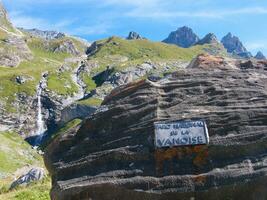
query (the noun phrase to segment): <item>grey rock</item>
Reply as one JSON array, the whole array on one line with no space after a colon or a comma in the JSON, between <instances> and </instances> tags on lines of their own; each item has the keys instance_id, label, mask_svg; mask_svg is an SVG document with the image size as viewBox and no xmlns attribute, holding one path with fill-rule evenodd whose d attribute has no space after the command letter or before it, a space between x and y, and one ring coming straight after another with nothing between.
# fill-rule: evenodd
<instances>
[{"instance_id":1,"label":"grey rock","mask_svg":"<svg viewBox=\"0 0 267 200\"><path fill-rule=\"evenodd\" d=\"M209 60L200 60L199 67L182 69L155 83L147 80L128 84L115 89L105 99L103 103L108 109L91 116L83 122L81 126L74 128L67 134L63 134L51 143L47 148L44 156L46 165L52 176L52 182L51 199L63 200L84 199L106 200L111 199L137 199L162 200L193 199L217 200L234 199L263 200L267 198L267 161L266 151L267 141L267 93L267 71L263 69L240 69L238 62L235 68L226 65L221 67L215 65L225 59L209 57ZM162 149L156 149L154 145L154 122L163 121L173 121L183 119L204 119L209 127L210 145L198 146L177 147ZM207 68L200 66L213 66Z\"/></svg>"},{"instance_id":2,"label":"grey rock","mask_svg":"<svg viewBox=\"0 0 267 200\"><path fill-rule=\"evenodd\" d=\"M131 31L127 37L126 39L131 40L145 39L141 36L141 35L136 32L132 31Z\"/></svg>"},{"instance_id":3,"label":"grey rock","mask_svg":"<svg viewBox=\"0 0 267 200\"><path fill-rule=\"evenodd\" d=\"M230 33L227 34L227 35L222 38L221 42L227 50L228 52L241 57L248 58L252 57L251 53L247 51L247 50L243 45L242 43L237 36L235 36Z\"/></svg>"},{"instance_id":4,"label":"grey rock","mask_svg":"<svg viewBox=\"0 0 267 200\"><path fill-rule=\"evenodd\" d=\"M68 122L72 120L77 118L82 119L83 119L89 116L95 112L97 108L98 107L92 106L76 104L77 103L73 104L72 104L66 107L61 111L61 114L60 121L56 124L60 127L67 123Z\"/></svg>"},{"instance_id":5,"label":"grey rock","mask_svg":"<svg viewBox=\"0 0 267 200\"><path fill-rule=\"evenodd\" d=\"M24 84L27 80L31 80L34 78L30 77L31 78L24 76L17 76L15 79L18 84Z\"/></svg>"},{"instance_id":6,"label":"grey rock","mask_svg":"<svg viewBox=\"0 0 267 200\"><path fill-rule=\"evenodd\" d=\"M56 31L45 31L37 29L30 29L18 28L21 30L28 33L33 36L36 37L37 37L48 40L64 38L66 35L63 33Z\"/></svg>"},{"instance_id":7,"label":"grey rock","mask_svg":"<svg viewBox=\"0 0 267 200\"><path fill-rule=\"evenodd\" d=\"M63 40L65 41L59 43L56 47L53 47L52 51L57 52L63 52L68 53L74 55L79 55L79 52L74 43L74 42L68 39L67 40Z\"/></svg>"},{"instance_id":8,"label":"grey rock","mask_svg":"<svg viewBox=\"0 0 267 200\"><path fill-rule=\"evenodd\" d=\"M16 180L11 184L10 189L13 189L19 186L25 186L30 183L36 181L42 180L46 175L45 170L42 168L32 168L31 170L24 175L23 175Z\"/></svg>"},{"instance_id":9,"label":"grey rock","mask_svg":"<svg viewBox=\"0 0 267 200\"><path fill-rule=\"evenodd\" d=\"M211 33L208 34L203 38L196 43L197 45L210 44L218 44L219 42L215 34Z\"/></svg>"},{"instance_id":10,"label":"grey rock","mask_svg":"<svg viewBox=\"0 0 267 200\"><path fill-rule=\"evenodd\" d=\"M181 47L187 48L192 46L198 42L199 41L199 37L195 34L191 28L185 26L180 28L179 28L175 31L171 32L168 37L162 42L170 44L175 44Z\"/></svg>"},{"instance_id":11,"label":"grey rock","mask_svg":"<svg viewBox=\"0 0 267 200\"><path fill-rule=\"evenodd\" d=\"M260 51L258 52L257 53L254 58L261 60L265 60L266 58L262 52Z\"/></svg>"}]
</instances>

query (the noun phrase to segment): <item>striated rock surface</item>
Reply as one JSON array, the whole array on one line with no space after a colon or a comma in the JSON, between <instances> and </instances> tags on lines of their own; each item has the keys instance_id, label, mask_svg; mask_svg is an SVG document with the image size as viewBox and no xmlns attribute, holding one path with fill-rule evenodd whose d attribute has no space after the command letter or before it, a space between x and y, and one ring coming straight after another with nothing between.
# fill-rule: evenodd
<instances>
[{"instance_id":1,"label":"striated rock surface","mask_svg":"<svg viewBox=\"0 0 267 200\"><path fill-rule=\"evenodd\" d=\"M162 42L170 44L175 44L181 47L187 48L192 46L198 42L199 41L199 37L194 33L192 29L186 26L182 26L184 27L179 28L175 31L171 32L168 37Z\"/></svg>"},{"instance_id":2,"label":"striated rock surface","mask_svg":"<svg viewBox=\"0 0 267 200\"><path fill-rule=\"evenodd\" d=\"M243 63L237 60L234 67L228 66L227 62L233 63L222 58L203 55L188 68L180 70L157 82L141 81L117 88L104 100L103 105L95 114L86 119L83 123L57 138L48 147L45 154L45 163L52 176L51 200L91 199L137 199L201 199L205 200L242 199L263 200L267 198L267 155L267 78L266 63ZM173 121L183 119L204 119L209 127L210 145L155 149L154 144L154 128L153 123L157 121Z\"/></svg>"}]
</instances>

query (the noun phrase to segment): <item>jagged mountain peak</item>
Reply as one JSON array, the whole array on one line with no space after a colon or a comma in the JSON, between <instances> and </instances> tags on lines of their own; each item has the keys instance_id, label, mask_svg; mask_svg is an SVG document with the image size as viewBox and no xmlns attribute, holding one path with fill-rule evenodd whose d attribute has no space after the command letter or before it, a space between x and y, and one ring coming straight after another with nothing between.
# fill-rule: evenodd
<instances>
[{"instance_id":1,"label":"jagged mountain peak","mask_svg":"<svg viewBox=\"0 0 267 200\"><path fill-rule=\"evenodd\" d=\"M233 54L244 58L248 58L252 57L251 53L245 48L243 44L238 37L234 35L230 32L222 38L221 42L225 48L226 48L228 52Z\"/></svg>"},{"instance_id":2,"label":"jagged mountain peak","mask_svg":"<svg viewBox=\"0 0 267 200\"><path fill-rule=\"evenodd\" d=\"M131 40L144 39L140 34L134 31L130 31L127 38L125 39Z\"/></svg>"},{"instance_id":3,"label":"jagged mountain peak","mask_svg":"<svg viewBox=\"0 0 267 200\"><path fill-rule=\"evenodd\" d=\"M203 38L197 42L198 45L209 44L215 44L219 43L219 42L215 34L213 33L208 33L208 34L203 37L205 38Z\"/></svg>"},{"instance_id":4,"label":"jagged mountain peak","mask_svg":"<svg viewBox=\"0 0 267 200\"><path fill-rule=\"evenodd\" d=\"M262 52L260 51L258 51L254 58L261 60L267 59L266 58Z\"/></svg>"},{"instance_id":5,"label":"jagged mountain peak","mask_svg":"<svg viewBox=\"0 0 267 200\"><path fill-rule=\"evenodd\" d=\"M192 29L186 26L184 26L177 29L177 30L170 33L168 37L164 40L163 41L163 42L171 44L175 44L181 47L187 48L192 46L198 42L199 41L199 37L194 33Z\"/></svg>"}]
</instances>

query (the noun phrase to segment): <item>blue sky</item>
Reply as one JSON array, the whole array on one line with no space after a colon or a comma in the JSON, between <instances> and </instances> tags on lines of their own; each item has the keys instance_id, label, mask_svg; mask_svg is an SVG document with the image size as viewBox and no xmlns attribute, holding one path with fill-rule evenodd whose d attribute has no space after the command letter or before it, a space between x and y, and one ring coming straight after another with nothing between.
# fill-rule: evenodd
<instances>
[{"instance_id":1,"label":"blue sky","mask_svg":"<svg viewBox=\"0 0 267 200\"><path fill-rule=\"evenodd\" d=\"M166 38L171 31L175 30L179 27L185 25L189 26L201 37L210 32L215 33L219 39L229 32L238 36L248 49L255 54L257 50L261 50L267 55L267 0L167 0L2 0L9 13L10 20L17 26L28 28L37 28L47 30L56 30L82 37L90 41L92 41L114 35L125 37L131 29L138 32L143 36L155 41L160 41Z\"/></svg>"}]
</instances>

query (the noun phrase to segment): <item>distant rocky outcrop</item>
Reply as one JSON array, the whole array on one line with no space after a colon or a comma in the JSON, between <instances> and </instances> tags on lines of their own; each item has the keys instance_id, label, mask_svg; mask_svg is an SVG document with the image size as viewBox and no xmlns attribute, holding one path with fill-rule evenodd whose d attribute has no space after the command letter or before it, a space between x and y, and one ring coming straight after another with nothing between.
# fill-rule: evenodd
<instances>
[{"instance_id":1,"label":"distant rocky outcrop","mask_svg":"<svg viewBox=\"0 0 267 200\"><path fill-rule=\"evenodd\" d=\"M64 38L66 35L63 33L56 31L45 31L37 29L28 29L20 28L20 30L21 30L28 33L33 36L36 37L37 37L48 40Z\"/></svg>"},{"instance_id":2,"label":"distant rocky outcrop","mask_svg":"<svg viewBox=\"0 0 267 200\"><path fill-rule=\"evenodd\" d=\"M199 41L199 37L194 33L192 29L186 26L182 26L184 27L179 28L175 31L171 32L168 37L162 42L170 44L175 44L181 47L187 48L194 45L195 44Z\"/></svg>"},{"instance_id":3,"label":"distant rocky outcrop","mask_svg":"<svg viewBox=\"0 0 267 200\"><path fill-rule=\"evenodd\" d=\"M127 37L126 39L131 40L145 39L138 33L133 31L131 31Z\"/></svg>"},{"instance_id":4,"label":"distant rocky outcrop","mask_svg":"<svg viewBox=\"0 0 267 200\"><path fill-rule=\"evenodd\" d=\"M239 60L229 61L223 58L206 55L202 55L189 67L178 71L156 82L145 80L118 87L106 97L100 110L86 119L83 123L57 138L48 147L45 154L45 163L52 176L52 182L51 199L59 200L86 199L102 200L115 199L146 199L175 199L203 199L207 200L242 199L255 200L267 198L267 166L266 162L267 132L267 67L267 63L263 61L251 62ZM154 143L154 122L163 121L173 121L182 119L186 120L197 119L203 119L207 123L210 139L210 145L205 145L156 149Z\"/></svg>"},{"instance_id":5,"label":"distant rocky outcrop","mask_svg":"<svg viewBox=\"0 0 267 200\"><path fill-rule=\"evenodd\" d=\"M253 55L249 52L247 50L237 36L235 36L230 33L227 34L227 35L222 38L221 42L227 50L228 52L241 57L246 58L251 58L252 56Z\"/></svg>"},{"instance_id":6,"label":"distant rocky outcrop","mask_svg":"<svg viewBox=\"0 0 267 200\"><path fill-rule=\"evenodd\" d=\"M59 52L68 53L74 55L78 55L82 52L79 52L79 51L75 45L75 44L72 40L68 39L64 40L60 42L58 42L54 45L51 45L51 47L48 47L54 52Z\"/></svg>"},{"instance_id":7,"label":"distant rocky outcrop","mask_svg":"<svg viewBox=\"0 0 267 200\"><path fill-rule=\"evenodd\" d=\"M218 44L219 42L215 34L211 33L208 34L203 38L196 43L197 45L212 44Z\"/></svg>"},{"instance_id":8,"label":"distant rocky outcrop","mask_svg":"<svg viewBox=\"0 0 267 200\"><path fill-rule=\"evenodd\" d=\"M265 60L266 58L262 52L260 51L258 52L257 53L254 58L261 60Z\"/></svg>"}]
</instances>

